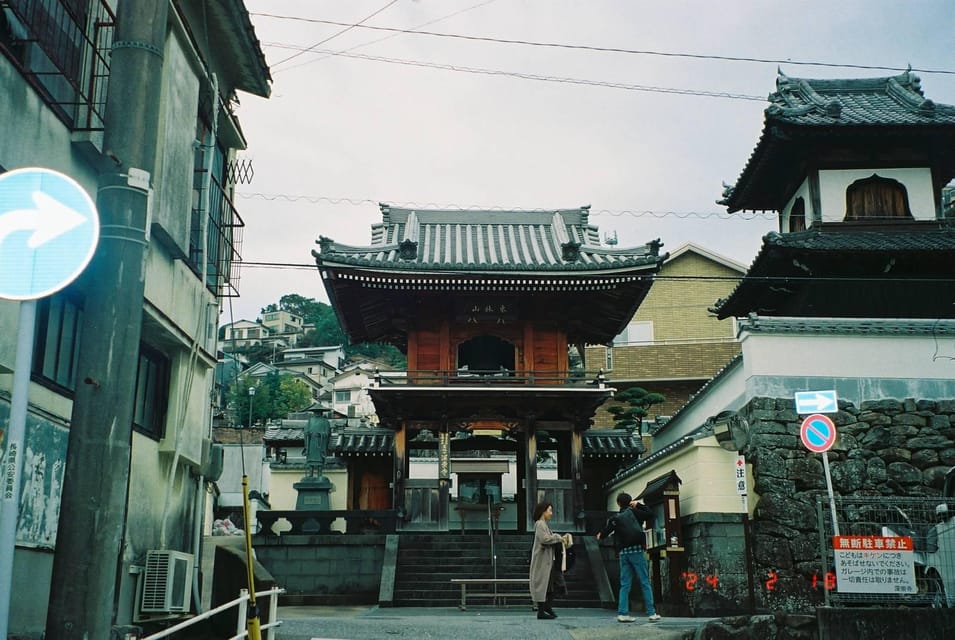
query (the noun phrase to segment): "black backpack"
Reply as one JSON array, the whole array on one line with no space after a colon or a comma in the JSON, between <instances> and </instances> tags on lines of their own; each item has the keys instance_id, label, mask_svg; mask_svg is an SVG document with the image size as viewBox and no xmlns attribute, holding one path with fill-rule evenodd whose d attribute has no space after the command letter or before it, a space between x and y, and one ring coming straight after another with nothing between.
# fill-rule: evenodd
<instances>
[{"instance_id":1,"label":"black backpack","mask_svg":"<svg viewBox=\"0 0 955 640\"><path fill-rule=\"evenodd\" d=\"M635 514L631 508L627 508L615 516L616 522L614 529L614 534L618 547L623 548L636 545L645 545L646 536L640 523L638 522Z\"/></svg>"}]
</instances>

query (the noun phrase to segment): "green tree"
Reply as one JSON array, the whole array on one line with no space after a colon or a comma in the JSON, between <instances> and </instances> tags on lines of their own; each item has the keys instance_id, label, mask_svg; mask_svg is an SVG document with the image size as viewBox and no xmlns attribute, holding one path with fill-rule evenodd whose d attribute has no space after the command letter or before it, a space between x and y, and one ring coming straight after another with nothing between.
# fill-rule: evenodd
<instances>
[{"instance_id":1,"label":"green tree","mask_svg":"<svg viewBox=\"0 0 955 640\"><path fill-rule=\"evenodd\" d=\"M267 421L271 416L274 404L272 394L272 389L267 380L260 380L247 375L233 383L229 389L228 396L228 404L231 414L232 423L236 425L250 426L250 415L252 424ZM255 394L248 393L251 387L255 388Z\"/></svg>"},{"instance_id":2,"label":"green tree","mask_svg":"<svg viewBox=\"0 0 955 640\"><path fill-rule=\"evenodd\" d=\"M636 430L637 434L642 436L642 423L652 405L664 402L666 397L661 394L648 391L640 387L632 387L614 395L618 403L607 407L607 411L612 415L617 428L623 428L631 431Z\"/></svg>"},{"instance_id":3,"label":"green tree","mask_svg":"<svg viewBox=\"0 0 955 640\"><path fill-rule=\"evenodd\" d=\"M281 375L277 372L271 372L262 378L254 378L247 376L236 381L230 388L228 394L229 407L232 412L232 422L237 425L248 425L251 405L252 424L265 423L270 420L287 418L288 414L302 411L312 404L311 391L306 383L293 377ZM249 394L250 386L255 388L255 394Z\"/></svg>"},{"instance_id":4,"label":"green tree","mask_svg":"<svg viewBox=\"0 0 955 640\"><path fill-rule=\"evenodd\" d=\"M294 413L302 411L308 408L312 403L311 391L308 385L301 380L287 376L280 377L277 399L275 405L275 410L280 414L274 417L284 418L290 413Z\"/></svg>"}]
</instances>

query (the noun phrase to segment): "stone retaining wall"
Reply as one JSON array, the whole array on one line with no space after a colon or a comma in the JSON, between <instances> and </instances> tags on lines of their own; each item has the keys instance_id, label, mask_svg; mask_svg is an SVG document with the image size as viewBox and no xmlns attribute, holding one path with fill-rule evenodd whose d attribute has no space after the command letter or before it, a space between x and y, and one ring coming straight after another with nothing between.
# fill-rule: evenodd
<instances>
[{"instance_id":1,"label":"stone retaining wall","mask_svg":"<svg viewBox=\"0 0 955 640\"><path fill-rule=\"evenodd\" d=\"M799 435L801 420L791 399L756 398L741 413L750 423L750 441L744 453L753 467L754 493L760 497L753 513L752 538L757 583L756 596L757 610L782 611L791 613L810 612L823 601L825 582L822 572L816 503L819 496L826 496L826 483L821 455L809 452L802 444ZM934 401L909 399L865 401L858 407L840 401L839 412L831 415L840 436L828 455L834 492L839 496L882 496L940 496L944 475L955 463L955 400ZM765 587L765 580L771 573L778 576L771 590Z\"/></svg>"},{"instance_id":2,"label":"stone retaining wall","mask_svg":"<svg viewBox=\"0 0 955 640\"><path fill-rule=\"evenodd\" d=\"M334 535L292 535L255 537L255 552L258 560L269 569L278 584L287 590L280 601L286 605L374 604L378 602L386 535L373 534Z\"/></svg>"}]
</instances>

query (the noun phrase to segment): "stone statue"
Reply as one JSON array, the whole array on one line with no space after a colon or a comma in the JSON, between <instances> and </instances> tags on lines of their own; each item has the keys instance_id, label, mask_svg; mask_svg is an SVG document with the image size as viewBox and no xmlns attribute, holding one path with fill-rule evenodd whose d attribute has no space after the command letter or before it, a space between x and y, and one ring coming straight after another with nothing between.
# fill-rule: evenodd
<instances>
[{"instance_id":1,"label":"stone statue","mask_svg":"<svg viewBox=\"0 0 955 640\"><path fill-rule=\"evenodd\" d=\"M331 430L330 421L323 416L311 416L306 427L304 437L304 451L308 477L322 477L328 442Z\"/></svg>"}]
</instances>

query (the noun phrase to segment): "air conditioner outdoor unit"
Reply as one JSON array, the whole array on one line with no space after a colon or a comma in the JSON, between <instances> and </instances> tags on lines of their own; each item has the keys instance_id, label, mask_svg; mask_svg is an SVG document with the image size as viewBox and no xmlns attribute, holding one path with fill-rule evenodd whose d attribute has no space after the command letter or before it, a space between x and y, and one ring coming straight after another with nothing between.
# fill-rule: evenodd
<instances>
[{"instance_id":1,"label":"air conditioner outdoor unit","mask_svg":"<svg viewBox=\"0 0 955 640\"><path fill-rule=\"evenodd\" d=\"M149 550L147 554L143 583L140 611L144 613L162 613L189 612L191 591L190 587L194 556L184 552L164 550Z\"/></svg>"},{"instance_id":2,"label":"air conditioner outdoor unit","mask_svg":"<svg viewBox=\"0 0 955 640\"><path fill-rule=\"evenodd\" d=\"M203 463L200 472L207 481L218 481L222 474L224 465L224 446L220 443L214 443L207 439L203 439L202 444L202 457Z\"/></svg>"}]
</instances>

